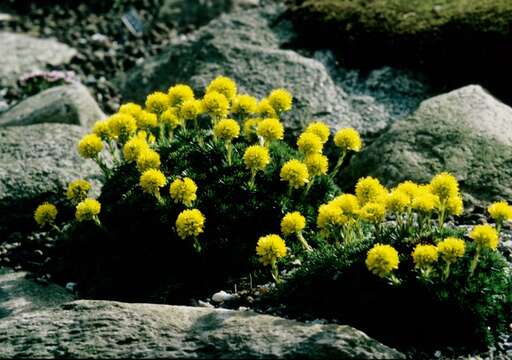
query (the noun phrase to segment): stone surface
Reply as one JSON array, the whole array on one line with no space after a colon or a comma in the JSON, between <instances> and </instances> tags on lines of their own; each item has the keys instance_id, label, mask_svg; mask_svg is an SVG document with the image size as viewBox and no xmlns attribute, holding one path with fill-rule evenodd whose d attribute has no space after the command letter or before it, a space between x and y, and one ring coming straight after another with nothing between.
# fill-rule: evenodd
<instances>
[{"instance_id":1,"label":"stone surface","mask_svg":"<svg viewBox=\"0 0 512 360\"><path fill-rule=\"evenodd\" d=\"M36 70L43 70L50 66L59 66L68 63L76 53L75 49L51 39L40 39L24 34L17 34L6 32L0 32L0 49L2 49L2 55L0 58L0 85L5 86L15 83L21 75Z\"/></svg>"},{"instance_id":2,"label":"stone surface","mask_svg":"<svg viewBox=\"0 0 512 360\"><path fill-rule=\"evenodd\" d=\"M42 123L62 123L80 125L88 128L92 126L94 122L105 117L105 116L87 89L80 82L75 84L59 86L50 88L19 103L6 112L0 114L0 126L9 126L28 125Z\"/></svg>"},{"instance_id":3,"label":"stone surface","mask_svg":"<svg viewBox=\"0 0 512 360\"><path fill-rule=\"evenodd\" d=\"M496 100L479 86L469 86L435 97L423 102L417 111L411 116L397 122L360 154L354 156L350 165L344 172L346 183L353 184L359 177L370 175L378 177L389 187L403 180L428 181L435 174L442 171L452 172L459 180L463 191L477 200L493 200L497 198L512 199L512 134L512 109Z\"/></svg>"},{"instance_id":4,"label":"stone surface","mask_svg":"<svg viewBox=\"0 0 512 360\"><path fill-rule=\"evenodd\" d=\"M363 358L367 359L386 358L405 358L402 354L377 342L359 331L347 326L311 324L305 324L276 317L249 312L148 304L130 304L102 301L77 301L63 305L59 308L26 313L0 321L1 358L15 357L32 358L57 357L86 358L314 358Z\"/></svg>"},{"instance_id":5,"label":"stone surface","mask_svg":"<svg viewBox=\"0 0 512 360\"><path fill-rule=\"evenodd\" d=\"M28 273L22 272L15 272L4 268L0 268L0 319L17 315L23 312L46 309L74 300L74 296L63 288L54 284L42 284L26 277Z\"/></svg>"},{"instance_id":6,"label":"stone surface","mask_svg":"<svg viewBox=\"0 0 512 360\"><path fill-rule=\"evenodd\" d=\"M0 231L3 226L29 228L33 226L32 214L38 204L43 201L62 201L67 183L78 178L82 178L90 180L94 183L96 188L100 172L96 164L90 160L80 158L76 149L78 142L88 131L82 127L64 124L38 124L36 125L0 128Z\"/></svg>"},{"instance_id":7,"label":"stone surface","mask_svg":"<svg viewBox=\"0 0 512 360\"><path fill-rule=\"evenodd\" d=\"M238 83L240 92L246 92L264 98L273 88L284 87L294 94L294 110L284 116L287 126L293 129L300 129L305 122L314 119L324 120L334 127L353 126L365 133L375 132L383 128L386 124L375 120L374 112L382 112L378 106L369 109L362 106L353 107L350 96L333 82L324 65L317 60L301 56L296 52L279 48L294 36L287 22L278 21L284 9L279 6L264 6L266 7L222 15L191 35L174 42L168 49L161 54L148 60L116 80L125 100L143 102L147 94L156 90L167 90L170 85L181 82L190 84L201 95L206 85L215 77L221 74L232 77ZM377 114L379 120L383 117Z\"/></svg>"}]
</instances>

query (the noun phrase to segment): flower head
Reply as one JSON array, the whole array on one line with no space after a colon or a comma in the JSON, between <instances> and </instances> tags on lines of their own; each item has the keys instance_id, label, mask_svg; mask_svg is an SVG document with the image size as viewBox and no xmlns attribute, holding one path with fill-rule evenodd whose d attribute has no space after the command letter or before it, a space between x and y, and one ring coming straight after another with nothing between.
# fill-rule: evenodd
<instances>
[{"instance_id":1,"label":"flower head","mask_svg":"<svg viewBox=\"0 0 512 360\"><path fill-rule=\"evenodd\" d=\"M176 108L169 108L162 113L159 118L160 122L171 129L174 129L181 125L182 125L182 120L178 115L178 109Z\"/></svg>"},{"instance_id":2,"label":"flower head","mask_svg":"<svg viewBox=\"0 0 512 360\"><path fill-rule=\"evenodd\" d=\"M287 181L289 184L289 186L296 189L306 185L309 181L309 173L306 165L300 161L295 159L287 161L281 168L280 175L281 181Z\"/></svg>"},{"instance_id":3,"label":"flower head","mask_svg":"<svg viewBox=\"0 0 512 360\"><path fill-rule=\"evenodd\" d=\"M207 86L206 93L216 92L221 94L225 96L227 100L232 100L235 96L237 92L237 87L235 82L231 79L227 77L223 76L219 76L211 81L209 85Z\"/></svg>"},{"instance_id":4,"label":"flower head","mask_svg":"<svg viewBox=\"0 0 512 360\"><path fill-rule=\"evenodd\" d=\"M86 221L94 220L99 214L101 210L101 204L96 200L91 198L87 198L79 203L76 207L75 217L79 222Z\"/></svg>"},{"instance_id":5,"label":"flower head","mask_svg":"<svg viewBox=\"0 0 512 360\"><path fill-rule=\"evenodd\" d=\"M499 236L497 230L489 224L484 224L475 226L468 236L480 247L483 248L488 248L492 250L496 250L499 242Z\"/></svg>"},{"instance_id":6,"label":"flower head","mask_svg":"<svg viewBox=\"0 0 512 360\"><path fill-rule=\"evenodd\" d=\"M249 141L251 141L257 138L257 135L256 130L259 124L262 120L258 118L253 118L245 121L244 124L243 129L245 138Z\"/></svg>"},{"instance_id":7,"label":"flower head","mask_svg":"<svg viewBox=\"0 0 512 360\"><path fill-rule=\"evenodd\" d=\"M149 169L158 169L161 163L160 159L160 155L155 151L149 148L141 148L138 156L136 160L136 164L139 171L142 173Z\"/></svg>"},{"instance_id":8,"label":"flower head","mask_svg":"<svg viewBox=\"0 0 512 360\"><path fill-rule=\"evenodd\" d=\"M120 142L124 143L131 135L135 133L137 129L137 125L136 121L134 117L128 114L124 113L118 113L111 116L108 120L111 135Z\"/></svg>"},{"instance_id":9,"label":"flower head","mask_svg":"<svg viewBox=\"0 0 512 360\"><path fill-rule=\"evenodd\" d=\"M324 204L319 207L318 211L317 222L317 226L323 231L328 231L335 227L344 223L347 221L347 217L343 213L340 207L333 204Z\"/></svg>"},{"instance_id":10,"label":"flower head","mask_svg":"<svg viewBox=\"0 0 512 360\"><path fill-rule=\"evenodd\" d=\"M317 153L321 153L323 148L323 144L319 136L312 133L304 132L299 137L297 141L297 145L300 151L306 155L316 154Z\"/></svg>"},{"instance_id":11,"label":"flower head","mask_svg":"<svg viewBox=\"0 0 512 360\"><path fill-rule=\"evenodd\" d=\"M367 202L360 210L359 213L360 218L368 222L375 224L379 223L383 221L385 217L386 209L384 205L380 203Z\"/></svg>"},{"instance_id":12,"label":"flower head","mask_svg":"<svg viewBox=\"0 0 512 360\"><path fill-rule=\"evenodd\" d=\"M424 268L433 264L438 261L438 248L433 245L428 245L418 244L412 253L413 260L416 268Z\"/></svg>"},{"instance_id":13,"label":"flower head","mask_svg":"<svg viewBox=\"0 0 512 360\"><path fill-rule=\"evenodd\" d=\"M91 188L91 184L85 180L81 179L76 179L78 180L73 181L68 185L66 193L67 199L74 203L78 203L86 199Z\"/></svg>"},{"instance_id":14,"label":"flower head","mask_svg":"<svg viewBox=\"0 0 512 360\"><path fill-rule=\"evenodd\" d=\"M257 108L257 112L261 118L277 118L278 116L276 112L272 106L267 98L265 98L259 101Z\"/></svg>"},{"instance_id":15,"label":"flower head","mask_svg":"<svg viewBox=\"0 0 512 360\"><path fill-rule=\"evenodd\" d=\"M403 192L395 190L390 193L386 200L386 206L389 211L395 214L400 214L404 212L410 204L410 200L408 196Z\"/></svg>"},{"instance_id":16,"label":"flower head","mask_svg":"<svg viewBox=\"0 0 512 360\"><path fill-rule=\"evenodd\" d=\"M457 179L452 175L448 173L444 172L437 175L432 179L430 183L430 187L432 194L437 195L441 201L445 202L444 201L451 197L458 196L459 192L459 185Z\"/></svg>"},{"instance_id":17,"label":"flower head","mask_svg":"<svg viewBox=\"0 0 512 360\"><path fill-rule=\"evenodd\" d=\"M144 110L139 113L139 115L136 119L136 123L138 128L142 129L146 129L153 128L158 126L158 118L156 114L151 112L145 111Z\"/></svg>"},{"instance_id":18,"label":"flower head","mask_svg":"<svg viewBox=\"0 0 512 360\"><path fill-rule=\"evenodd\" d=\"M232 104L232 110L233 114L245 116L256 113L258 104L257 99L249 95L238 95L233 99Z\"/></svg>"},{"instance_id":19,"label":"flower head","mask_svg":"<svg viewBox=\"0 0 512 360\"><path fill-rule=\"evenodd\" d=\"M145 193L159 197L160 195L160 188L164 187L166 183L166 178L164 174L160 170L154 169L150 169L143 172L139 180L139 184Z\"/></svg>"},{"instance_id":20,"label":"flower head","mask_svg":"<svg viewBox=\"0 0 512 360\"><path fill-rule=\"evenodd\" d=\"M239 136L240 132L240 127L238 123L234 120L230 119L223 119L215 125L213 130L216 137L221 140L226 141L230 141Z\"/></svg>"},{"instance_id":21,"label":"flower head","mask_svg":"<svg viewBox=\"0 0 512 360\"><path fill-rule=\"evenodd\" d=\"M419 185L411 181L408 180L401 183L395 188L394 192L399 192L404 194L409 198L409 202L412 202L413 198L417 195L420 189Z\"/></svg>"},{"instance_id":22,"label":"flower head","mask_svg":"<svg viewBox=\"0 0 512 360\"><path fill-rule=\"evenodd\" d=\"M142 150L149 149L149 146L145 138L137 136L133 136L130 140L129 139L123 147L123 153L124 157L127 162L132 162L136 161L138 157Z\"/></svg>"},{"instance_id":23,"label":"flower head","mask_svg":"<svg viewBox=\"0 0 512 360\"><path fill-rule=\"evenodd\" d=\"M411 204L411 208L416 211L423 214L428 214L432 212L439 207L439 203L440 201L438 196L431 193L427 191L420 191L413 199Z\"/></svg>"},{"instance_id":24,"label":"flower head","mask_svg":"<svg viewBox=\"0 0 512 360\"><path fill-rule=\"evenodd\" d=\"M350 150L352 151L359 152L362 146L362 142L359 133L355 129L351 128L345 128L340 130L335 134L334 141L335 145L344 151Z\"/></svg>"},{"instance_id":25,"label":"flower head","mask_svg":"<svg viewBox=\"0 0 512 360\"><path fill-rule=\"evenodd\" d=\"M369 202L377 203L381 203L385 201L387 195L387 191L378 179L369 176L364 178L359 179L356 185L355 192L361 206L363 206Z\"/></svg>"},{"instance_id":26,"label":"flower head","mask_svg":"<svg viewBox=\"0 0 512 360\"><path fill-rule=\"evenodd\" d=\"M497 223L501 223L507 221L512 220L512 206L510 206L507 202L503 201L498 201L500 202L495 202L488 207L488 211L492 219L494 219Z\"/></svg>"},{"instance_id":27,"label":"flower head","mask_svg":"<svg viewBox=\"0 0 512 360\"><path fill-rule=\"evenodd\" d=\"M287 213L283 218L281 222L281 231L285 236L299 233L304 229L306 225L306 221L305 217L300 214L300 212L293 212L291 213Z\"/></svg>"},{"instance_id":28,"label":"flower head","mask_svg":"<svg viewBox=\"0 0 512 360\"><path fill-rule=\"evenodd\" d=\"M353 216L357 215L360 209L359 203L357 197L351 194L343 194L338 196L332 200L328 203L339 207L345 215L349 216Z\"/></svg>"},{"instance_id":29,"label":"flower head","mask_svg":"<svg viewBox=\"0 0 512 360\"><path fill-rule=\"evenodd\" d=\"M170 100L168 94L161 92L154 92L147 96L145 103L146 109L150 112L156 114L160 114L170 107Z\"/></svg>"},{"instance_id":30,"label":"flower head","mask_svg":"<svg viewBox=\"0 0 512 360\"><path fill-rule=\"evenodd\" d=\"M281 89L276 89L271 92L268 97L268 101L275 111L278 114L285 111L289 111L291 109L292 105L293 98L291 94L286 89L280 88Z\"/></svg>"},{"instance_id":31,"label":"flower head","mask_svg":"<svg viewBox=\"0 0 512 360\"><path fill-rule=\"evenodd\" d=\"M109 139L110 135L110 131L109 127L108 122L107 120L100 120L95 123L92 130L93 134L97 135L101 140L106 141Z\"/></svg>"},{"instance_id":32,"label":"flower head","mask_svg":"<svg viewBox=\"0 0 512 360\"><path fill-rule=\"evenodd\" d=\"M258 241L256 249L257 254L260 258L260 262L266 265L270 265L275 262L280 258L286 256L287 251L285 242L279 235L271 234L273 235L262 236Z\"/></svg>"},{"instance_id":33,"label":"flower head","mask_svg":"<svg viewBox=\"0 0 512 360\"><path fill-rule=\"evenodd\" d=\"M454 263L465 254L465 244L463 240L456 238L452 237L448 237L438 243L437 247L439 255L448 263Z\"/></svg>"},{"instance_id":34,"label":"flower head","mask_svg":"<svg viewBox=\"0 0 512 360\"><path fill-rule=\"evenodd\" d=\"M445 211L446 215L461 216L464 210L462 197L459 195L451 197L446 200L445 207Z\"/></svg>"},{"instance_id":35,"label":"flower head","mask_svg":"<svg viewBox=\"0 0 512 360\"><path fill-rule=\"evenodd\" d=\"M366 261L366 265L369 271L378 276L384 278L392 273L392 271L398 269L399 259L398 252L391 245L376 244L373 248L369 250L367 256Z\"/></svg>"},{"instance_id":36,"label":"flower head","mask_svg":"<svg viewBox=\"0 0 512 360\"><path fill-rule=\"evenodd\" d=\"M222 94L218 92L213 91L209 92L203 97L202 104L204 111L214 118L224 118L228 115L229 107L229 103L227 98Z\"/></svg>"},{"instance_id":37,"label":"flower head","mask_svg":"<svg viewBox=\"0 0 512 360\"><path fill-rule=\"evenodd\" d=\"M103 144L101 139L95 134L88 134L83 137L80 141L78 145L78 151L80 155L84 158L96 158L99 153L103 150Z\"/></svg>"},{"instance_id":38,"label":"flower head","mask_svg":"<svg viewBox=\"0 0 512 360\"><path fill-rule=\"evenodd\" d=\"M245 152L243 158L245 164L248 169L253 170L264 170L266 166L270 163L270 157L268 149L262 146L257 145L253 145L248 147Z\"/></svg>"},{"instance_id":39,"label":"flower head","mask_svg":"<svg viewBox=\"0 0 512 360\"><path fill-rule=\"evenodd\" d=\"M43 227L47 225L53 225L55 221L58 212L56 207L52 204L45 202L37 207L34 214L34 218L36 222L39 226Z\"/></svg>"},{"instance_id":40,"label":"flower head","mask_svg":"<svg viewBox=\"0 0 512 360\"><path fill-rule=\"evenodd\" d=\"M202 110L203 110L201 101L193 99L183 102L183 103L179 110L179 114L182 119L185 120L193 120L197 118L202 112Z\"/></svg>"},{"instance_id":41,"label":"flower head","mask_svg":"<svg viewBox=\"0 0 512 360\"><path fill-rule=\"evenodd\" d=\"M304 161L307 167L309 174L313 177L315 176L326 175L328 170L328 158L321 154L316 153L306 157Z\"/></svg>"},{"instance_id":42,"label":"flower head","mask_svg":"<svg viewBox=\"0 0 512 360\"><path fill-rule=\"evenodd\" d=\"M177 203L181 202L186 206L190 207L197 197L196 193L197 191L197 186L195 182L191 179L186 177L182 179L176 179L170 186L170 194L172 199Z\"/></svg>"},{"instance_id":43,"label":"flower head","mask_svg":"<svg viewBox=\"0 0 512 360\"><path fill-rule=\"evenodd\" d=\"M194 99L194 93L191 87L187 85L182 84L178 84L169 88L168 93L170 107L178 107L182 105L185 101Z\"/></svg>"},{"instance_id":44,"label":"flower head","mask_svg":"<svg viewBox=\"0 0 512 360\"><path fill-rule=\"evenodd\" d=\"M176 221L176 226L177 232L179 237L183 239L190 238L195 238L204 232L205 216L197 209L191 209L189 210L185 210L180 213Z\"/></svg>"},{"instance_id":45,"label":"flower head","mask_svg":"<svg viewBox=\"0 0 512 360\"><path fill-rule=\"evenodd\" d=\"M311 122L306 129L305 132L314 134L318 136L323 144L324 144L328 141L330 134L330 129L325 123L318 121L314 122Z\"/></svg>"},{"instance_id":46,"label":"flower head","mask_svg":"<svg viewBox=\"0 0 512 360\"><path fill-rule=\"evenodd\" d=\"M143 110L141 106L137 104L133 103L130 103L132 102L121 105L118 112L132 116L134 119L138 119L137 118Z\"/></svg>"},{"instance_id":47,"label":"flower head","mask_svg":"<svg viewBox=\"0 0 512 360\"><path fill-rule=\"evenodd\" d=\"M263 119L259 124L257 128L257 134L265 139L266 143L274 140L279 140L283 139L284 135L284 128L282 124L278 119L272 118Z\"/></svg>"}]
</instances>

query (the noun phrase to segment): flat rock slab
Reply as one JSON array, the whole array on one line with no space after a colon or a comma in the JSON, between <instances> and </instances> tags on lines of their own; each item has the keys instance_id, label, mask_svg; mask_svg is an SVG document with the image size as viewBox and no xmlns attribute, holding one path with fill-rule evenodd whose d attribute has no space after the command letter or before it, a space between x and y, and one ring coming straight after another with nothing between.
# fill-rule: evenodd
<instances>
[{"instance_id":1,"label":"flat rock slab","mask_svg":"<svg viewBox=\"0 0 512 360\"><path fill-rule=\"evenodd\" d=\"M21 126L42 123L60 123L80 125L90 129L96 120L103 119L105 116L94 99L89 92L86 87L79 83L54 87L50 88L19 103L6 112L0 114L0 126Z\"/></svg>"},{"instance_id":2,"label":"flat rock slab","mask_svg":"<svg viewBox=\"0 0 512 360\"><path fill-rule=\"evenodd\" d=\"M78 53L75 49L51 39L40 39L28 35L5 32L0 32L0 48L2 52L0 59L0 85L5 86L12 85L25 73L37 70L44 70L49 66L59 66L67 63Z\"/></svg>"},{"instance_id":3,"label":"flat rock slab","mask_svg":"<svg viewBox=\"0 0 512 360\"><path fill-rule=\"evenodd\" d=\"M103 301L88 301L82 300L62 305L58 308L25 313L0 321L0 357L45 358L65 357L70 358L261 358L332 358L399 359L404 357L401 353L381 344L359 331L348 326L311 324L306 324L271 316L238 311L149 304L131 304Z\"/></svg>"}]
</instances>

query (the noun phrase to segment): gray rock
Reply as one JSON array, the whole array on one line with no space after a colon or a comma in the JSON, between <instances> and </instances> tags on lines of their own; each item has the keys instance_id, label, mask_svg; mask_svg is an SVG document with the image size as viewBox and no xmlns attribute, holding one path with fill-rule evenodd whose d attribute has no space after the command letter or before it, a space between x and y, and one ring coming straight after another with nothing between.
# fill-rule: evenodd
<instances>
[{"instance_id":1,"label":"gray rock","mask_svg":"<svg viewBox=\"0 0 512 360\"><path fill-rule=\"evenodd\" d=\"M100 170L93 161L81 159L76 149L78 142L87 132L83 127L63 124L39 124L27 126L0 128L0 230L3 226L11 228L26 228L34 224L32 214L38 204L45 200L59 202L64 199L64 192L68 182L78 178L82 178L92 181L97 189Z\"/></svg>"},{"instance_id":2,"label":"gray rock","mask_svg":"<svg viewBox=\"0 0 512 360\"><path fill-rule=\"evenodd\" d=\"M383 124L374 125L374 118L363 116L354 109L348 94L334 84L323 64L316 60L304 57L293 51L280 49L281 45L294 36L287 23L277 21L283 10L282 6L266 6L266 7L222 15L191 35L174 42L164 53L147 60L116 80L125 101L143 102L147 94L156 90L167 90L169 86L175 83L188 83L201 94L207 84L216 76L222 74L234 78L238 83L240 92L246 92L262 98L274 88L285 87L294 94L294 110L285 116L286 125L292 129L299 129L303 127L304 122L313 119L324 120L334 127L353 126L365 133L374 131L381 128ZM364 109L367 116L368 109Z\"/></svg>"},{"instance_id":3,"label":"gray rock","mask_svg":"<svg viewBox=\"0 0 512 360\"><path fill-rule=\"evenodd\" d=\"M4 113L0 114L0 126L10 126L29 125L41 123L63 123L80 125L89 128L96 121L105 117L105 116L87 89L80 82L75 84L53 87L44 91L21 102Z\"/></svg>"},{"instance_id":4,"label":"gray rock","mask_svg":"<svg viewBox=\"0 0 512 360\"><path fill-rule=\"evenodd\" d=\"M53 39L39 39L28 35L5 32L0 32L0 49L2 49L2 55L0 58L0 85L3 86L13 85L21 75L36 70L43 70L50 66L58 66L66 64L77 54L76 50Z\"/></svg>"},{"instance_id":5,"label":"gray rock","mask_svg":"<svg viewBox=\"0 0 512 360\"><path fill-rule=\"evenodd\" d=\"M479 86L468 86L424 101L413 115L397 122L386 132L354 158L345 172L346 183L352 184L360 177L369 175L376 176L388 186L393 186L399 182L408 179L425 182L438 172L445 171L452 172L460 181L462 190L471 198L489 201L497 198L512 199L512 190L509 186L512 182L512 109L496 100Z\"/></svg>"},{"instance_id":6,"label":"gray rock","mask_svg":"<svg viewBox=\"0 0 512 360\"><path fill-rule=\"evenodd\" d=\"M17 315L23 312L45 309L57 306L74 300L74 297L67 291L61 287L55 284L42 284L30 279L26 278L27 273L23 272L14 272L7 269L0 268L0 319Z\"/></svg>"},{"instance_id":7,"label":"gray rock","mask_svg":"<svg viewBox=\"0 0 512 360\"><path fill-rule=\"evenodd\" d=\"M128 304L104 301L75 301L54 309L26 313L3 320L0 324L1 357L45 358L51 357L92 358L302 358L363 358L367 359L386 358L405 358L402 354L373 340L361 332L348 326L311 324L306 324L267 315L261 315L247 311L242 312L227 310L148 304Z\"/></svg>"}]
</instances>

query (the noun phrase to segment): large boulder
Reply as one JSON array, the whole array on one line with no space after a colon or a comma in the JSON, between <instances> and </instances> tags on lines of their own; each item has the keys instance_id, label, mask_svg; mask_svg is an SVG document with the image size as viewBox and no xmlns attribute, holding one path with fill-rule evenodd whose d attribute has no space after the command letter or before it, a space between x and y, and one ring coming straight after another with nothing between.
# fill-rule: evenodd
<instances>
[{"instance_id":1,"label":"large boulder","mask_svg":"<svg viewBox=\"0 0 512 360\"><path fill-rule=\"evenodd\" d=\"M28 35L5 32L0 32L0 49L2 49L2 55L0 58L0 86L8 86L13 84L18 80L20 76L26 73L37 70L44 70L50 66L54 67L66 64L77 54L76 50L53 39L39 39Z\"/></svg>"},{"instance_id":2,"label":"large boulder","mask_svg":"<svg viewBox=\"0 0 512 360\"><path fill-rule=\"evenodd\" d=\"M346 184L353 184L357 178L369 175L376 176L388 186L392 186L403 180L427 181L438 172L445 171L453 172L460 181L462 190L476 199L489 201L498 198L512 199L512 118L512 109L498 101L479 86L472 85L424 101L413 115L397 122L386 132L354 158L345 172Z\"/></svg>"},{"instance_id":3,"label":"large boulder","mask_svg":"<svg viewBox=\"0 0 512 360\"><path fill-rule=\"evenodd\" d=\"M149 304L130 304L102 301L76 301L54 309L26 313L3 320L0 324L1 357L45 358L50 357L91 358L264 358L313 358L318 359L337 358L394 359L405 358L402 354L373 340L361 332L348 326L308 324L250 312Z\"/></svg>"},{"instance_id":4,"label":"large boulder","mask_svg":"<svg viewBox=\"0 0 512 360\"><path fill-rule=\"evenodd\" d=\"M279 48L283 43L288 41L293 34L287 24L279 21L283 11L282 6L271 5L261 8L225 14L214 20L190 36L174 41L165 52L144 62L119 78L117 82L125 100L143 102L148 93L157 90L166 91L170 85L180 82L188 83L201 94L207 84L216 76L222 74L232 77L239 85L240 92L246 92L261 97L266 96L273 88L282 87L289 89L294 95L294 111L286 116L285 120L289 128L298 129L302 127L304 122L313 119L324 120L334 127L353 126L365 133L381 130L386 124L375 120L372 116L364 116L353 109L350 97L345 91L335 85L323 64L316 60L299 55L297 52Z\"/></svg>"},{"instance_id":5,"label":"large boulder","mask_svg":"<svg viewBox=\"0 0 512 360\"><path fill-rule=\"evenodd\" d=\"M68 182L78 178L83 178L92 181L97 187L100 174L98 166L92 160L85 160L80 157L76 149L78 141L88 131L82 127L64 124L36 124L38 125L22 126L0 128L0 231L2 227L11 228L29 228L34 223L32 215L35 208L41 201L58 201L64 199L64 191Z\"/></svg>"},{"instance_id":6,"label":"large boulder","mask_svg":"<svg viewBox=\"0 0 512 360\"><path fill-rule=\"evenodd\" d=\"M57 306L74 300L74 296L67 290L55 284L43 284L32 279L27 278L27 273L23 272L15 272L4 268L0 268L0 319L26 312L45 309Z\"/></svg>"},{"instance_id":7,"label":"large boulder","mask_svg":"<svg viewBox=\"0 0 512 360\"><path fill-rule=\"evenodd\" d=\"M96 121L105 117L98 105L89 92L82 84L78 83L54 87L46 90L19 103L6 112L0 114L0 126L12 126L29 125L41 123L62 123L80 125L89 128Z\"/></svg>"}]
</instances>

